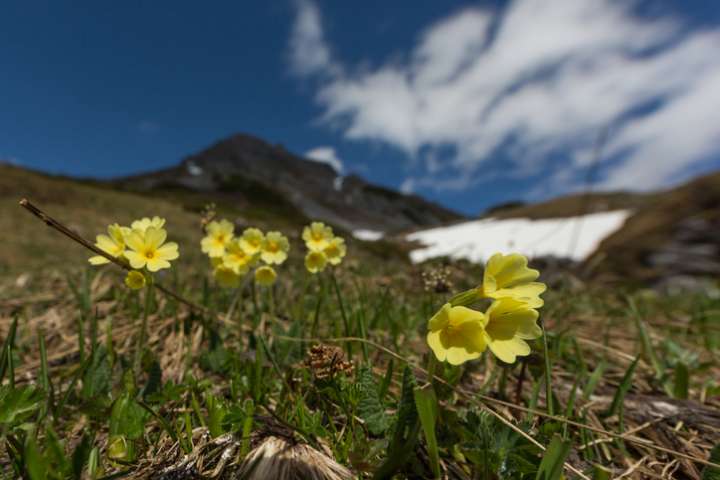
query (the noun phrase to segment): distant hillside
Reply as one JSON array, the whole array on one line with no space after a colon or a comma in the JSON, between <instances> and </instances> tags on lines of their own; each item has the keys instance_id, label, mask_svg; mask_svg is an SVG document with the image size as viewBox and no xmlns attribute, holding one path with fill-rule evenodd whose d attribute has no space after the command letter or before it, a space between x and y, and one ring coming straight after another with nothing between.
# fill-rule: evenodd
<instances>
[{"instance_id":1,"label":"distant hillside","mask_svg":"<svg viewBox=\"0 0 720 480\"><path fill-rule=\"evenodd\" d=\"M462 219L462 215L413 195L407 195L369 183L355 175L342 178L328 165L304 159L287 151L283 147L272 145L252 136L239 134L217 143L204 151L188 157L176 167L117 180L116 185L132 191L151 192L201 193L205 195L223 195L226 200L234 202L240 208L253 208L280 209L286 214L324 220L349 230L366 229L388 232L433 226Z\"/></svg>"},{"instance_id":2,"label":"distant hillside","mask_svg":"<svg viewBox=\"0 0 720 480\"><path fill-rule=\"evenodd\" d=\"M581 260L577 271L592 280L628 282L649 285L686 277L720 278L720 171L700 177L674 189L648 193L632 193L628 192L573 194L534 204L510 202L488 209L479 219L413 233L408 238L425 246L410 253L414 262L440 256L452 256L482 262L495 251L519 251L532 256L556 256Z\"/></svg>"},{"instance_id":3,"label":"distant hillside","mask_svg":"<svg viewBox=\"0 0 720 480\"><path fill-rule=\"evenodd\" d=\"M652 203L659 194L653 193L611 192L593 192L589 193L578 193L559 197L537 203L527 204L520 202L510 202L489 208L480 217L507 218L526 218L533 219L562 218L595 213L627 209L636 210Z\"/></svg>"},{"instance_id":4,"label":"distant hillside","mask_svg":"<svg viewBox=\"0 0 720 480\"><path fill-rule=\"evenodd\" d=\"M18 205L19 199L26 197L89 240L94 240L96 234L103 233L109 223L118 222L126 224L137 217L158 215L167 218L170 236L181 244L181 253L185 261L192 262L202 258L199 249L189 247L197 245L201 237L201 232L198 215L169 200L153 198L114 190L105 185L48 175L9 165L0 164L0 226L3 243L0 249L0 275L11 274L48 272L54 269L76 268L87 264L88 252L49 228Z\"/></svg>"},{"instance_id":5,"label":"distant hillside","mask_svg":"<svg viewBox=\"0 0 720 480\"><path fill-rule=\"evenodd\" d=\"M291 255L291 262L302 262L301 229L310 220L280 196L260 199L264 191L254 197L252 209L238 203L235 194L217 193L210 194L184 190L171 190L144 192L119 191L112 183L50 175L7 164L0 163L0 227L3 242L0 251L0 278L25 273L35 275L56 270L77 269L87 265L88 252L49 228L18 205L20 199L26 197L50 214L87 239L92 241L98 233L104 233L108 224L116 222L127 224L135 218L158 215L166 218L169 237L180 244L181 261L178 266L198 273L207 265L207 258L200 252L199 244L202 234L200 223L200 210L209 201L216 201L218 216L232 220L240 227L251 224L264 230L277 229L289 236L295 253ZM407 262L406 252L396 245L385 241L374 243L360 242L339 227L336 232L345 236L354 259L364 264Z\"/></svg>"},{"instance_id":6,"label":"distant hillside","mask_svg":"<svg viewBox=\"0 0 720 480\"><path fill-rule=\"evenodd\" d=\"M671 276L697 276L720 277L720 171L696 179L678 188L654 194L651 201L643 204L625 223L623 227L605 239L594 254L584 263L584 269L591 277L623 281L632 280L644 283L660 281Z\"/></svg>"}]
</instances>

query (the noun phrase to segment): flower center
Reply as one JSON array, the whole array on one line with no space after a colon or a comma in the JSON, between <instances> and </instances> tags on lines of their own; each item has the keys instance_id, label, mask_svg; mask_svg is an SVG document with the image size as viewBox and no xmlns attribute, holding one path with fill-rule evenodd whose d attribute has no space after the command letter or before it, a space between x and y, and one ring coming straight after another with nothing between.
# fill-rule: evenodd
<instances>
[{"instance_id":1,"label":"flower center","mask_svg":"<svg viewBox=\"0 0 720 480\"><path fill-rule=\"evenodd\" d=\"M145 252L145 255L146 259L150 260L154 258L155 256L155 252L151 250L149 250Z\"/></svg>"}]
</instances>

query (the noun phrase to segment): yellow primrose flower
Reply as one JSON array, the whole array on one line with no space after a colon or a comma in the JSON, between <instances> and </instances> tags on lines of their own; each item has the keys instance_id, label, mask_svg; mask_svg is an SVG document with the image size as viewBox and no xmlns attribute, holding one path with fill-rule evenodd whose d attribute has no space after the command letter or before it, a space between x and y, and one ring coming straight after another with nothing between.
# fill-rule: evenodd
<instances>
[{"instance_id":1,"label":"yellow primrose flower","mask_svg":"<svg viewBox=\"0 0 720 480\"><path fill-rule=\"evenodd\" d=\"M240 239L240 245L248 254L253 255L260 252L264 242L265 238L261 230L254 228L248 228L244 230L244 231Z\"/></svg>"},{"instance_id":2,"label":"yellow primrose flower","mask_svg":"<svg viewBox=\"0 0 720 480\"><path fill-rule=\"evenodd\" d=\"M312 251L317 251L321 252L329 245L330 241L333 237L333 233L332 228L321 222L312 222L310 226L306 226L303 231L302 237L305 242L308 249Z\"/></svg>"},{"instance_id":3,"label":"yellow primrose flower","mask_svg":"<svg viewBox=\"0 0 720 480\"><path fill-rule=\"evenodd\" d=\"M509 297L505 297L494 301L485 314L486 319L485 330L488 345L493 354L505 363L514 363L517 356L526 356L532 351L526 341L542 337L542 330L536 323L539 315L537 311L530 307L528 303Z\"/></svg>"},{"instance_id":4,"label":"yellow primrose flower","mask_svg":"<svg viewBox=\"0 0 720 480\"><path fill-rule=\"evenodd\" d=\"M541 307L544 303L540 296L546 289L546 284L539 282L535 282L539 275L538 271L527 267L527 258L519 254L504 255L498 252L490 258L486 264L482 286L478 288L482 296L495 299L510 297L527 303L529 307L536 308Z\"/></svg>"},{"instance_id":5,"label":"yellow primrose flower","mask_svg":"<svg viewBox=\"0 0 720 480\"><path fill-rule=\"evenodd\" d=\"M134 230L128 236L126 240L127 245L131 250L126 251L125 255L133 269L140 269L147 267L148 271L153 272L170 267L170 261L179 258L178 245L174 242L164 243L168 234L163 228L148 227L146 231Z\"/></svg>"},{"instance_id":6,"label":"yellow primrose flower","mask_svg":"<svg viewBox=\"0 0 720 480\"><path fill-rule=\"evenodd\" d=\"M260 267L255 270L255 282L261 285L266 286L270 286L276 282L277 275L276 271L270 266L266 265Z\"/></svg>"},{"instance_id":7,"label":"yellow primrose flower","mask_svg":"<svg viewBox=\"0 0 720 480\"><path fill-rule=\"evenodd\" d=\"M453 365L459 365L469 360L477 359L487 347L487 337L484 330L486 318L483 313L461 306L452 306L448 302L429 320L427 339L428 344L439 361L446 361Z\"/></svg>"},{"instance_id":8,"label":"yellow primrose flower","mask_svg":"<svg viewBox=\"0 0 720 480\"><path fill-rule=\"evenodd\" d=\"M309 272L314 274L320 272L325 269L327 263L327 259L324 253L320 251L309 251L305 258L305 264L306 268Z\"/></svg>"},{"instance_id":9,"label":"yellow primrose flower","mask_svg":"<svg viewBox=\"0 0 720 480\"><path fill-rule=\"evenodd\" d=\"M237 274L233 269L226 266L222 262L218 262L213 271L213 275L218 284L222 287L227 288L237 288L240 284L241 279L241 275Z\"/></svg>"},{"instance_id":10,"label":"yellow primrose flower","mask_svg":"<svg viewBox=\"0 0 720 480\"><path fill-rule=\"evenodd\" d=\"M327 261L332 265L337 265L341 263L346 254L347 249L345 243L344 239L336 236L331 239L327 247L323 251L323 252L327 258Z\"/></svg>"},{"instance_id":11,"label":"yellow primrose flower","mask_svg":"<svg viewBox=\"0 0 720 480\"><path fill-rule=\"evenodd\" d=\"M517 356L527 356L531 350L526 341L542 337L542 330L537 324L538 312L526 303L509 297L505 297L494 301L484 314L462 306L453 306L448 302L429 320L427 339L428 344L438 359L456 365L478 358L487 347L494 355L505 363L515 363Z\"/></svg>"},{"instance_id":12,"label":"yellow primrose flower","mask_svg":"<svg viewBox=\"0 0 720 480\"><path fill-rule=\"evenodd\" d=\"M222 262L226 267L232 269L237 275L242 275L246 274L256 261L257 257L256 255L248 254L241 246L240 239L235 238L226 246L225 254L222 258Z\"/></svg>"},{"instance_id":13,"label":"yellow primrose flower","mask_svg":"<svg viewBox=\"0 0 720 480\"><path fill-rule=\"evenodd\" d=\"M104 251L113 257L118 258L125 252L126 246L125 237L130 233L130 229L126 227L122 227L116 223L107 227L108 235L97 235L95 246ZM100 265L109 263L109 260L100 255L90 257L89 263L93 265Z\"/></svg>"},{"instance_id":14,"label":"yellow primrose flower","mask_svg":"<svg viewBox=\"0 0 720 480\"><path fill-rule=\"evenodd\" d=\"M206 228L207 235L201 240L201 250L209 256L212 257L221 257L225 254L225 249L229 242L233 239L234 225L227 220L224 219L220 221L213 221L208 224Z\"/></svg>"},{"instance_id":15,"label":"yellow primrose flower","mask_svg":"<svg viewBox=\"0 0 720 480\"><path fill-rule=\"evenodd\" d=\"M141 218L143 219L133 221L131 225L131 230L139 230L145 232L149 227L153 227L159 229L163 227L165 223L165 219L164 219L155 215L152 219L147 217Z\"/></svg>"},{"instance_id":16,"label":"yellow primrose flower","mask_svg":"<svg viewBox=\"0 0 720 480\"><path fill-rule=\"evenodd\" d=\"M136 270L131 270L127 275L125 279L125 283L130 289L137 290L142 289L146 284L146 278L141 272Z\"/></svg>"},{"instance_id":17,"label":"yellow primrose flower","mask_svg":"<svg viewBox=\"0 0 720 480\"><path fill-rule=\"evenodd\" d=\"M261 257L262 261L268 264L282 264L287 259L290 246L287 238L281 233L277 231L271 231L266 234L261 250Z\"/></svg>"}]
</instances>

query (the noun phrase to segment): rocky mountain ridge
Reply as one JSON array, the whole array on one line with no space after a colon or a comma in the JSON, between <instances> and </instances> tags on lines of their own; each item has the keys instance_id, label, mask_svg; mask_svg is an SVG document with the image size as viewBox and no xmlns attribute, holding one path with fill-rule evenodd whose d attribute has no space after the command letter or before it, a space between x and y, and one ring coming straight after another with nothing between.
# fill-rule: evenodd
<instances>
[{"instance_id":1,"label":"rocky mountain ridge","mask_svg":"<svg viewBox=\"0 0 720 480\"><path fill-rule=\"evenodd\" d=\"M188 156L176 167L117 180L119 185L133 190L148 191L159 189L185 189L199 193L221 192L242 202L251 203L255 200L286 201L310 219L322 219L350 231L363 230L390 232L434 226L463 219L462 215L415 195L407 195L368 182L356 175L340 176L328 165L303 158L288 151L282 146L270 144L250 135L239 134L218 142L201 152Z\"/></svg>"}]
</instances>

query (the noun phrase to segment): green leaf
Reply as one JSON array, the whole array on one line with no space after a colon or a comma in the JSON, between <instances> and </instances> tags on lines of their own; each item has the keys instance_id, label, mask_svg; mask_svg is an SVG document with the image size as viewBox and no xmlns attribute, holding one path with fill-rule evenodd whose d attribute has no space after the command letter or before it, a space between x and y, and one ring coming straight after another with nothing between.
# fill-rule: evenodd
<instances>
[{"instance_id":1,"label":"green leaf","mask_svg":"<svg viewBox=\"0 0 720 480\"><path fill-rule=\"evenodd\" d=\"M684 363L680 362L675 366L674 373L674 386L673 393L675 398L682 399L688 399L689 381L689 374L688 367Z\"/></svg>"},{"instance_id":2,"label":"green leaf","mask_svg":"<svg viewBox=\"0 0 720 480\"><path fill-rule=\"evenodd\" d=\"M33 437L28 435L24 450L24 462L28 475L31 480L44 480L47 478L48 466L47 460L43 456Z\"/></svg>"},{"instance_id":3,"label":"green leaf","mask_svg":"<svg viewBox=\"0 0 720 480\"><path fill-rule=\"evenodd\" d=\"M140 438L143 435L147 416L145 409L126 393L118 398L113 405L111 412L110 423L110 436L120 435L132 440Z\"/></svg>"},{"instance_id":4,"label":"green leaf","mask_svg":"<svg viewBox=\"0 0 720 480\"><path fill-rule=\"evenodd\" d=\"M571 442L565 442L556 434L551 441L544 454L537 473L536 480L559 480L562 476L564 462L570 450Z\"/></svg>"},{"instance_id":5,"label":"green leaf","mask_svg":"<svg viewBox=\"0 0 720 480\"><path fill-rule=\"evenodd\" d=\"M440 467L438 446L435 431L438 414L438 404L432 384L429 384L425 386L414 390L415 403L425 437L428 451L431 468L435 479L440 477Z\"/></svg>"},{"instance_id":6,"label":"green leaf","mask_svg":"<svg viewBox=\"0 0 720 480\"><path fill-rule=\"evenodd\" d=\"M608 410L602 415L608 417L617 414L624 401L624 397L631 387L633 375L640 358L639 354L628 368L615 394L612 402Z\"/></svg>"},{"instance_id":7,"label":"green leaf","mask_svg":"<svg viewBox=\"0 0 720 480\"><path fill-rule=\"evenodd\" d=\"M90 399L107 394L110 388L111 372L107 354L105 347L101 346L94 351L91 361L83 375L83 382L81 394L84 399Z\"/></svg>"},{"instance_id":8,"label":"green leaf","mask_svg":"<svg viewBox=\"0 0 720 480\"><path fill-rule=\"evenodd\" d=\"M591 374L583 391L582 397L584 400L588 400L594 391L602 376L607 365L606 360L601 360L603 361L599 362L592 374Z\"/></svg>"},{"instance_id":9,"label":"green leaf","mask_svg":"<svg viewBox=\"0 0 720 480\"><path fill-rule=\"evenodd\" d=\"M373 478L378 480L391 478L408 460L414 452L420 428L420 424L414 398L414 390L417 385L412 371L406 366L403 373L403 385L393 435L387 450L387 457L376 471Z\"/></svg>"},{"instance_id":10,"label":"green leaf","mask_svg":"<svg viewBox=\"0 0 720 480\"><path fill-rule=\"evenodd\" d=\"M88 460L93 447L92 445L93 441L91 436L85 434L74 450L72 457L72 461L73 479L81 479L83 468Z\"/></svg>"},{"instance_id":11,"label":"green leaf","mask_svg":"<svg viewBox=\"0 0 720 480\"><path fill-rule=\"evenodd\" d=\"M34 415L40 407L43 400L44 396L42 391L32 386L26 386L14 388L8 385L0 386L0 425L5 424L11 427L24 421Z\"/></svg>"},{"instance_id":12,"label":"green leaf","mask_svg":"<svg viewBox=\"0 0 720 480\"><path fill-rule=\"evenodd\" d=\"M390 421L381 402L374 376L369 367L363 367L358 372L357 380L358 398L358 415L364 422L370 433L374 435L381 435L390 427Z\"/></svg>"},{"instance_id":13,"label":"green leaf","mask_svg":"<svg viewBox=\"0 0 720 480\"><path fill-rule=\"evenodd\" d=\"M0 385L4 379L6 374L12 367L10 360L12 353L12 347L14 343L17 327L18 318L14 317L7 336L3 343L2 351L0 353ZM14 379L10 378L10 384L14 383Z\"/></svg>"},{"instance_id":14,"label":"green leaf","mask_svg":"<svg viewBox=\"0 0 720 480\"><path fill-rule=\"evenodd\" d=\"M228 409L222 400L209 393L206 396L206 402L208 413L208 428L212 437L217 437L226 432L222 427L223 419L228 414Z\"/></svg>"},{"instance_id":15,"label":"green leaf","mask_svg":"<svg viewBox=\"0 0 720 480\"><path fill-rule=\"evenodd\" d=\"M643 353L653 366L656 373L656 378L663 378L665 367L659 358L655 350L648 332L648 328L644 321L640 317L641 315L633 299L628 296L628 299L635 323L638 330L642 346Z\"/></svg>"},{"instance_id":16,"label":"green leaf","mask_svg":"<svg viewBox=\"0 0 720 480\"><path fill-rule=\"evenodd\" d=\"M711 466L707 466L703 468L702 476L702 480L720 480L720 468ZM720 444L717 444L711 451L709 461L720 465Z\"/></svg>"}]
</instances>

